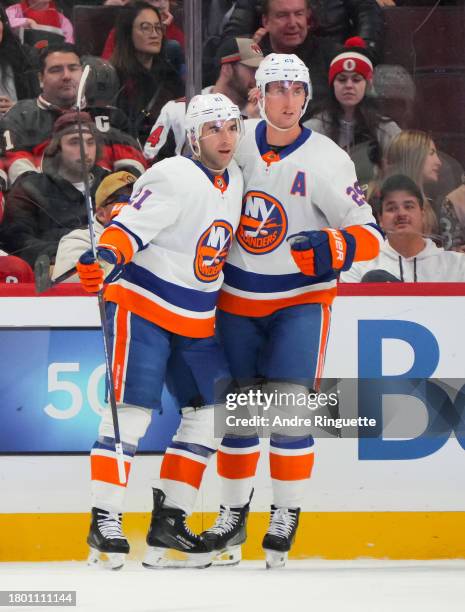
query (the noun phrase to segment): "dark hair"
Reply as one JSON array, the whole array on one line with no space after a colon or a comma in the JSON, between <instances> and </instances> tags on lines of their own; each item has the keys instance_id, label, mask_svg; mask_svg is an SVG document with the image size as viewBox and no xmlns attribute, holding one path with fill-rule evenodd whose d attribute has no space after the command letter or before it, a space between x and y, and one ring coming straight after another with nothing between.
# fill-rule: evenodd
<instances>
[{"instance_id":1,"label":"dark hair","mask_svg":"<svg viewBox=\"0 0 465 612\"><path fill-rule=\"evenodd\" d=\"M263 15L268 15L270 10L270 5L273 0L262 0L261 5L261 10ZM310 4L310 0L305 0L306 8L309 9L311 8Z\"/></svg>"},{"instance_id":2,"label":"dark hair","mask_svg":"<svg viewBox=\"0 0 465 612\"><path fill-rule=\"evenodd\" d=\"M377 130L381 124L389 122L389 118L383 116L378 109L378 105L375 99L365 94L363 98L355 108L354 121L354 144L369 141L378 143L378 137ZM336 143L339 141L339 133L341 129L340 122L344 115L343 110L335 95L334 89L334 85L332 85L328 96L321 104L317 105L311 115L313 118L320 113L325 130L325 134ZM371 151L370 160L375 164L380 165L382 154L379 143L375 150Z\"/></svg>"},{"instance_id":3,"label":"dark hair","mask_svg":"<svg viewBox=\"0 0 465 612\"><path fill-rule=\"evenodd\" d=\"M57 43L48 45L42 49L39 55L39 71L42 75L44 72L47 58L50 54L55 53L72 53L76 55L80 61L80 56L76 46L70 43L62 42L64 43Z\"/></svg>"},{"instance_id":4,"label":"dark hair","mask_svg":"<svg viewBox=\"0 0 465 612\"><path fill-rule=\"evenodd\" d=\"M54 134L44 151L43 160L43 172L51 174L57 174L61 163L61 140L66 135L75 133L79 130L65 129ZM93 121L85 121L82 125L85 133L91 133L95 140L96 144L96 153L95 164L102 158L104 149L104 141L102 135L96 127ZM70 113L70 116L76 117L77 113ZM88 113L80 113L84 116Z\"/></svg>"},{"instance_id":5,"label":"dark hair","mask_svg":"<svg viewBox=\"0 0 465 612\"><path fill-rule=\"evenodd\" d=\"M0 65L2 82L5 86L5 80L7 73L7 67L11 66L13 73L24 71L25 64L28 63L21 42L13 32L9 23L8 17L4 8L0 6L0 20L3 24L3 36L2 41L0 44Z\"/></svg>"},{"instance_id":6,"label":"dark hair","mask_svg":"<svg viewBox=\"0 0 465 612\"><path fill-rule=\"evenodd\" d=\"M385 180L381 187L379 201L379 213L381 213L384 201L389 194L395 191L405 191L417 199L420 207L423 208L423 198L421 190L413 180L407 176L402 174L397 174L391 176Z\"/></svg>"},{"instance_id":7,"label":"dark hair","mask_svg":"<svg viewBox=\"0 0 465 612\"><path fill-rule=\"evenodd\" d=\"M140 12L147 9L152 10L158 17L161 25L162 21L159 10L146 2L140 0L136 0L120 10L117 18L115 34L115 46L110 61L121 73L127 76L131 76L139 74L144 71L142 65L137 58L132 35L133 24ZM164 37L163 35L161 53L163 52Z\"/></svg>"}]
</instances>

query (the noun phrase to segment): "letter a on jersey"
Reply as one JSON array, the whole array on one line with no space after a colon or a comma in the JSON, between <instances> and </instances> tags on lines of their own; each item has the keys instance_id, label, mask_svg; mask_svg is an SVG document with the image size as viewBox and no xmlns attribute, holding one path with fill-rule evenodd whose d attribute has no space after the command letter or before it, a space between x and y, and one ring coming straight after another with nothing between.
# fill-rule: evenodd
<instances>
[{"instance_id":1,"label":"letter a on jersey","mask_svg":"<svg viewBox=\"0 0 465 612\"><path fill-rule=\"evenodd\" d=\"M217 280L222 269L232 241L233 235L233 228L229 222L222 220L217 220L208 229L204 231L198 240L194 262L194 271L197 278L203 282L212 282Z\"/></svg>"},{"instance_id":2,"label":"letter a on jersey","mask_svg":"<svg viewBox=\"0 0 465 612\"><path fill-rule=\"evenodd\" d=\"M258 191L250 191L244 197L240 224L236 235L239 245L250 253L259 255L273 251L283 242L287 232L287 216L281 203L274 197L264 192Z\"/></svg>"},{"instance_id":3,"label":"letter a on jersey","mask_svg":"<svg viewBox=\"0 0 465 612\"><path fill-rule=\"evenodd\" d=\"M306 177L305 172L299 170L296 174L293 184L291 188L291 195L295 195L299 194L300 196L305 197L306 195Z\"/></svg>"}]
</instances>

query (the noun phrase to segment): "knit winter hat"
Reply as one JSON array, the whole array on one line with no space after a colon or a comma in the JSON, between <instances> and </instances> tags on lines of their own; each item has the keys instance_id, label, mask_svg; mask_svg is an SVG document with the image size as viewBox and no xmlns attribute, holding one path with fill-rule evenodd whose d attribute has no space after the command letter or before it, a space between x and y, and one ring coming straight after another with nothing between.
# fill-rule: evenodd
<instances>
[{"instance_id":1,"label":"knit winter hat","mask_svg":"<svg viewBox=\"0 0 465 612\"><path fill-rule=\"evenodd\" d=\"M92 132L94 124L91 116L88 112L67 111L58 117L54 123L52 137L60 137L66 134L78 131L78 119L80 119L82 128L83 131Z\"/></svg>"},{"instance_id":2,"label":"knit winter hat","mask_svg":"<svg viewBox=\"0 0 465 612\"><path fill-rule=\"evenodd\" d=\"M337 74L345 71L350 72L355 72L361 75L367 80L371 80L373 75L373 65L369 58L363 54L363 50L367 47L365 41L359 37L353 37L346 40L344 46L347 50L337 55L331 62L329 72L329 83L331 86Z\"/></svg>"}]
</instances>

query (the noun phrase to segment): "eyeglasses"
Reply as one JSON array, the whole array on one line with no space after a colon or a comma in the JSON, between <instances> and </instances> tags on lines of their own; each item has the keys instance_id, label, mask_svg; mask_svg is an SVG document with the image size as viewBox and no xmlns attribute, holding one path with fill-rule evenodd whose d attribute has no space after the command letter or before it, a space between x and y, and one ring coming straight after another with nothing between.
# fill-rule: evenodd
<instances>
[{"instance_id":1,"label":"eyeglasses","mask_svg":"<svg viewBox=\"0 0 465 612\"><path fill-rule=\"evenodd\" d=\"M143 33L145 35L151 35L153 32L160 36L164 35L163 34L163 29L162 25L158 24L152 24L148 22L144 22L138 26L137 29Z\"/></svg>"}]
</instances>

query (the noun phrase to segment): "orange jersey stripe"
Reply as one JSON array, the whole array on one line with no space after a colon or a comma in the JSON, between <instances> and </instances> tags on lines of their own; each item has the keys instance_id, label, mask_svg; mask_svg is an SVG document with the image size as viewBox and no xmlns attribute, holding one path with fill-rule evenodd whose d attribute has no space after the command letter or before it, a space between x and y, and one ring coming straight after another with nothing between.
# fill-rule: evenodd
<instances>
[{"instance_id":1,"label":"orange jersey stripe","mask_svg":"<svg viewBox=\"0 0 465 612\"><path fill-rule=\"evenodd\" d=\"M270 472L271 478L284 481L301 480L310 478L312 472L314 461L314 454L312 453L298 456L290 456L280 455L270 452L269 458L270 464Z\"/></svg>"},{"instance_id":2,"label":"orange jersey stripe","mask_svg":"<svg viewBox=\"0 0 465 612\"><path fill-rule=\"evenodd\" d=\"M219 476L231 479L239 479L253 477L255 474L260 452L255 452L248 454L237 455L224 453L218 449L217 456L217 472Z\"/></svg>"},{"instance_id":3,"label":"orange jersey stripe","mask_svg":"<svg viewBox=\"0 0 465 612\"><path fill-rule=\"evenodd\" d=\"M111 284L107 286L105 293L105 299L117 303L122 307L150 321L171 332L188 337L199 338L209 337L214 335L214 325L215 317L213 316L206 319L197 319L184 316L174 313L159 305L149 299L119 285Z\"/></svg>"},{"instance_id":4,"label":"orange jersey stripe","mask_svg":"<svg viewBox=\"0 0 465 612\"><path fill-rule=\"evenodd\" d=\"M256 300L245 298L231 294L224 290L220 291L220 295L218 304L218 308L229 313L243 316L260 317L269 315L278 310L290 306L309 303L321 303L331 305L337 293L337 288L335 287L330 289L305 293L300 295L284 298L272 300Z\"/></svg>"},{"instance_id":5,"label":"orange jersey stripe","mask_svg":"<svg viewBox=\"0 0 465 612\"><path fill-rule=\"evenodd\" d=\"M123 394L124 384L124 375L126 363L128 346L128 311L118 306L116 314L115 329L115 337L113 359L113 377L116 401L121 402Z\"/></svg>"},{"instance_id":6,"label":"orange jersey stripe","mask_svg":"<svg viewBox=\"0 0 465 612\"><path fill-rule=\"evenodd\" d=\"M354 226L343 228L355 238L356 244L354 259L354 261L364 261L373 259L378 256L380 247L380 242L371 232L362 226L356 225Z\"/></svg>"},{"instance_id":7,"label":"orange jersey stripe","mask_svg":"<svg viewBox=\"0 0 465 612\"><path fill-rule=\"evenodd\" d=\"M126 484L121 484L119 480L117 461L116 457L110 457L98 455L91 455L91 480L100 481L124 487L126 487L129 477L131 463L127 461L124 462L126 477Z\"/></svg>"},{"instance_id":8,"label":"orange jersey stripe","mask_svg":"<svg viewBox=\"0 0 465 612\"><path fill-rule=\"evenodd\" d=\"M99 240L99 246L111 245L123 255L126 263L128 263L132 258L134 254L133 248L130 239L124 231L116 226L112 225L106 228L105 228Z\"/></svg>"},{"instance_id":9,"label":"orange jersey stripe","mask_svg":"<svg viewBox=\"0 0 465 612\"><path fill-rule=\"evenodd\" d=\"M320 343L317 365L316 375L315 380L315 388L318 392L320 385L320 381L322 376L324 365L327 346L329 335L330 324L331 318L331 312L330 307L326 304L322 304L322 321Z\"/></svg>"},{"instance_id":10,"label":"orange jersey stripe","mask_svg":"<svg viewBox=\"0 0 465 612\"><path fill-rule=\"evenodd\" d=\"M168 452L164 456L160 471L160 478L163 479L179 481L190 485L198 489L200 487L203 475L206 465L196 461L177 454L172 454Z\"/></svg>"}]
</instances>

